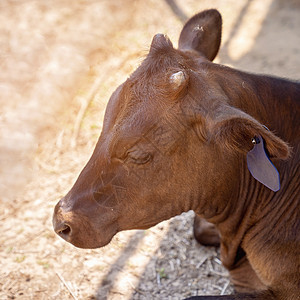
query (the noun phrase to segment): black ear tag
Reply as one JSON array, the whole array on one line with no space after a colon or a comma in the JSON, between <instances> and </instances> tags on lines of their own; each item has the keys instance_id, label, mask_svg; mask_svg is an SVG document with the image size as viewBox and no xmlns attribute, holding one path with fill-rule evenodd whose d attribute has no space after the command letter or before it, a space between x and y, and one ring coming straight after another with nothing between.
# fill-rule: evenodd
<instances>
[{"instance_id":1,"label":"black ear tag","mask_svg":"<svg viewBox=\"0 0 300 300\"><path fill-rule=\"evenodd\" d=\"M278 171L269 158L265 150L264 146L264 142L261 136L253 138L254 148L247 153L247 162L248 168L252 176L267 187L275 192L280 189L280 180Z\"/></svg>"}]
</instances>

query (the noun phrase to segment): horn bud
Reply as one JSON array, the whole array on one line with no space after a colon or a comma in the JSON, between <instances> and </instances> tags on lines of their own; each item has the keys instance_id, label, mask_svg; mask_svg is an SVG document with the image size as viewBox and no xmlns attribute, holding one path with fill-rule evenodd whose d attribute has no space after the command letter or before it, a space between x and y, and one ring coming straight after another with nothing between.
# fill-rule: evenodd
<instances>
[{"instance_id":1,"label":"horn bud","mask_svg":"<svg viewBox=\"0 0 300 300\"><path fill-rule=\"evenodd\" d=\"M169 79L170 79L170 82L172 86L176 89L182 86L186 81L186 77L183 71L179 71L177 72L172 74Z\"/></svg>"}]
</instances>

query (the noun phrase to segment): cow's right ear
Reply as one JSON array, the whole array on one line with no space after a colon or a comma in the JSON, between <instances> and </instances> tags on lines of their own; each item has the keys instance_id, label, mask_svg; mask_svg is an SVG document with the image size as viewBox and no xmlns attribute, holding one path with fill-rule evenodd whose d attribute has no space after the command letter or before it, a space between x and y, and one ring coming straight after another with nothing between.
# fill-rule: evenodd
<instances>
[{"instance_id":1,"label":"cow's right ear","mask_svg":"<svg viewBox=\"0 0 300 300\"><path fill-rule=\"evenodd\" d=\"M181 32L178 45L179 50L194 50L198 52L207 59L211 61L215 58L218 52L220 45L221 41L222 23L222 19L220 13L214 9L210 9L197 14L187 21Z\"/></svg>"},{"instance_id":2,"label":"cow's right ear","mask_svg":"<svg viewBox=\"0 0 300 300\"><path fill-rule=\"evenodd\" d=\"M239 152L247 154L253 147L253 143L257 137L261 136L265 142L265 147L270 158L275 158L284 160L290 157L290 146L281 139L256 120L247 114L239 111L240 110L233 110L238 113L232 115L228 115L214 123L211 130L211 137L222 149L231 151L233 153Z\"/></svg>"}]
</instances>

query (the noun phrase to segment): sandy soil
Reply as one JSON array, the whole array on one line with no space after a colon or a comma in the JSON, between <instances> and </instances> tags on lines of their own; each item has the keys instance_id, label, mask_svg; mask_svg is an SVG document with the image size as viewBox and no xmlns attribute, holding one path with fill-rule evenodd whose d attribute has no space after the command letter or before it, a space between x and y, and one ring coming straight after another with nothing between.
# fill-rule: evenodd
<instances>
[{"instance_id":1,"label":"sandy soil","mask_svg":"<svg viewBox=\"0 0 300 300\"><path fill-rule=\"evenodd\" d=\"M201 294L227 294L233 292L226 270L220 265L218 249L198 246L192 237L192 226L193 212L189 212L144 231L132 231L119 233L107 247L101 249L87 250L78 249L62 241L52 231L51 218L54 205L70 188L91 154L101 129L104 110L110 94L138 65L147 51L153 35L159 32L167 33L175 45L184 19L211 6L220 10L224 19L222 49L215 61L248 71L266 73L296 79L300 79L300 2L296 0L265 0L217 1L177 0L177 8L172 0L126 0L78 1L56 0L35 1L25 0L15 1L1 0L0 5L0 229L0 299L181 299L187 296Z\"/></svg>"}]
</instances>

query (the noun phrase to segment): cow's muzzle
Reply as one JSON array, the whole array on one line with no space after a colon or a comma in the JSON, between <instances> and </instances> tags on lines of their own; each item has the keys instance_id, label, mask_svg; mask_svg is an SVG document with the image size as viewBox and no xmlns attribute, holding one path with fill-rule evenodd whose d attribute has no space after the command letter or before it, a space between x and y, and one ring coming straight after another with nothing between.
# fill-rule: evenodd
<instances>
[{"instance_id":1,"label":"cow's muzzle","mask_svg":"<svg viewBox=\"0 0 300 300\"><path fill-rule=\"evenodd\" d=\"M61 238L79 248L98 248L107 245L115 234L117 233L117 223L115 222L116 216L114 210L105 208L104 210L95 204L90 206L89 210L84 210L84 205L82 204L80 209L75 209L71 204L70 198L67 197L60 200L55 207L52 221L54 230Z\"/></svg>"},{"instance_id":2,"label":"cow's muzzle","mask_svg":"<svg viewBox=\"0 0 300 300\"><path fill-rule=\"evenodd\" d=\"M59 201L55 207L55 208L53 216L53 221L52 219L54 231L62 238L67 241L70 242L71 238L73 232L72 227L70 220L68 220L68 215L69 217L70 213L64 211L62 203L63 199Z\"/></svg>"}]
</instances>

